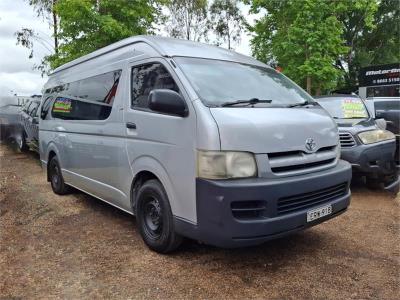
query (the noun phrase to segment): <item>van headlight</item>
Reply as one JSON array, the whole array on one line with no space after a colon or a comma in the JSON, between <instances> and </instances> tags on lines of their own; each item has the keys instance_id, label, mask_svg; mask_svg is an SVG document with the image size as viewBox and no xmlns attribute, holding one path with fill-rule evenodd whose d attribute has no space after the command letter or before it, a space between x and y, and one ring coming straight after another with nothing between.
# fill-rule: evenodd
<instances>
[{"instance_id":1,"label":"van headlight","mask_svg":"<svg viewBox=\"0 0 400 300\"><path fill-rule=\"evenodd\" d=\"M257 169L254 154L247 152L219 151L207 151L199 150L197 160L197 173L198 177L210 179L245 178L257 176Z\"/></svg>"},{"instance_id":2,"label":"van headlight","mask_svg":"<svg viewBox=\"0 0 400 300\"><path fill-rule=\"evenodd\" d=\"M379 142L387 140L395 139L395 135L391 132L386 130L382 130L380 129L378 130L374 130L362 132L358 134L358 138L359 137L363 144L370 144Z\"/></svg>"}]
</instances>

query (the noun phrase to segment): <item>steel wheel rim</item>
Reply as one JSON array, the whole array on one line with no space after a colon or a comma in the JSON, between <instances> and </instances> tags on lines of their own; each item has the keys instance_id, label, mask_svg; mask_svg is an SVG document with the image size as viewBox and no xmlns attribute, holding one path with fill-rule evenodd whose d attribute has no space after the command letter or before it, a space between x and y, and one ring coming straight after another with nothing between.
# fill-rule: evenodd
<instances>
[{"instance_id":1,"label":"steel wheel rim","mask_svg":"<svg viewBox=\"0 0 400 300\"><path fill-rule=\"evenodd\" d=\"M53 164L52 171L52 176L51 181L54 188L57 188L59 186L60 180L59 170L57 165L55 164Z\"/></svg>"},{"instance_id":2,"label":"steel wheel rim","mask_svg":"<svg viewBox=\"0 0 400 300\"><path fill-rule=\"evenodd\" d=\"M148 235L157 240L161 235L163 222L162 221L162 212L161 208L160 203L155 197L150 197L146 199L143 208L144 213L143 218L144 224L144 228L147 234Z\"/></svg>"}]
</instances>

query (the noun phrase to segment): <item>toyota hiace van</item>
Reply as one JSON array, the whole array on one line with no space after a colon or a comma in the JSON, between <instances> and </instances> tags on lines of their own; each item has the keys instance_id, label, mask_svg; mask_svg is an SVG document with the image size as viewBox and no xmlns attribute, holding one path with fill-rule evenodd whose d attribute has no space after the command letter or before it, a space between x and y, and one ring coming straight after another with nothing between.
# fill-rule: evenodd
<instances>
[{"instance_id":1,"label":"toyota hiace van","mask_svg":"<svg viewBox=\"0 0 400 300\"><path fill-rule=\"evenodd\" d=\"M145 243L153 250L163 253L176 249L184 236L221 247L238 247L258 244L317 224L343 213L350 203L350 191L351 169L349 164L339 159L340 149L337 126L331 117L302 89L282 74L255 59L217 47L183 40L150 36L139 36L126 39L70 62L54 70L45 86L41 107L39 142L41 159L54 193L64 194L74 187L136 216L137 225Z\"/></svg>"}]
</instances>

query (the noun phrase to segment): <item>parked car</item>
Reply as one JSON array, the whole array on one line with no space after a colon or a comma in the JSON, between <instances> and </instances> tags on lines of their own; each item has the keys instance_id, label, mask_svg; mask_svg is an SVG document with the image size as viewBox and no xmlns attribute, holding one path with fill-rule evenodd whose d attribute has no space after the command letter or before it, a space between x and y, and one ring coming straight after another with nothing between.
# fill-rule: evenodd
<instances>
[{"instance_id":1,"label":"parked car","mask_svg":"<svg viewBox=\"0 0 400 300\"><path fill-rule=\"evenodd\" d=\"M140 36L123 40L59 67L50 76L44 87L39 136L40 157L54 192L58 194L66 194L71 186L88 193L129 213L136 215L137 225L145 243L153 250L165 253L177 248L184 236L222 247L234 247L254 245L298 231L337 216L346 210L350 202L351 167L348 163L339 159L340 150L336 125L330 116L302 89L282 74L255 59L217 47L188 41L150 36Z\"/></svg>"},{"instance_id":2,"label":"parked car","mask_svg":"<svg viewBox=\"0 0 400 300\"><path fill-rule=\"evenodd\" d=\"M40 104L40 98L36 97L26 98L8 97L10 101L5 101L6 105L0 107L0 139L14 141L17 145L20 151L25 151L30 148L33 150L38 152L38 133L39 127L38 123L39 119L39 113L38 109Z\"/></svg>"},{"instance_id":3,"label":"parked car","mask_svg":"<svg viewBox=\"0 0 400 300\"><path fill-rule=\"evenodd\" d=\"M373 115L377 118L384 118L387 122L387 130L388 130L395 134L397 147L396 148L395 159L398 170L400 169L400 97L372 97L366 99L366 103Z\"/></svg>"},{"instance_id":4,"label":"parked car","mask_svg":"<svg viewBox=\"0 0 400 300\"><path fill-rule=\"evenodd\" d=\"M20 105L12 104L8 104L0 107L0 140L5 141L12 140L19 141L21 137L23 130L20 117L21 107Z\"/></svg>"},{"instance_id":5,"label":"parked car","mask_svg":"<svg viewBox=\"0 0 400 300\"><path fill-rule=\"evenodd\" d=\"M386 123L383 119L375 120L370 114L364 102L358 96L348 95L334 95L319 97L315 100L334 118L338 125L341 147L341 158L351 163L354 171L357 175L366 176L367 185L374 188L382 186L386 189L397 193L399 189L399 185L400 181L397 172L395 161L395 156L396 146L395 137L393 133L382 128Z\"/></svg>"},{"instance_id":6,"label":"parked car","mask_svg":"<svg viewBox=\"0 0 400 300\"><path fill-rule=\"evenodd\" d=\"M22 137L19 140L19 146L21 150L26 150L30 148L33 150L38 152L39 126L39 107L41 102L40 98L34 98L28 101L22 109L20 114L21 118L21 123L23 127Z\"/></svg>"}]
</instances>

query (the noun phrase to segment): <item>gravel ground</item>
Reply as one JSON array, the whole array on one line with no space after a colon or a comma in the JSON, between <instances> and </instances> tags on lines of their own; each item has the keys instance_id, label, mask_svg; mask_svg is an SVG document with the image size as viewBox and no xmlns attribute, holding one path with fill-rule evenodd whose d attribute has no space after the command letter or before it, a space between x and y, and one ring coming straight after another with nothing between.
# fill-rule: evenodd
<instances>
[{"instance_id":1,"label":"gravel ground","mask_svg":"<svg viewBox=\"0 0 400 300\"><path fill-rule=\"evenodd\" d=\"M348 212L334 219L300 233L256 247L232 250L225 250L199 244L193 241L186 241L180 251L166 257L149 251L141 240L133 217L89 196L79 192L61 197L53 194L35 155L17 153L9 145L0 144L0 298L42 299L47 298L102 298L125 299L133 298L174 299L192 298L211 299L311 299L400 299L400 231L399 212L400 196L395 197L385 193L366 190L362 185L353 186L352 202Z\"/></svg>"}]
</instances>

